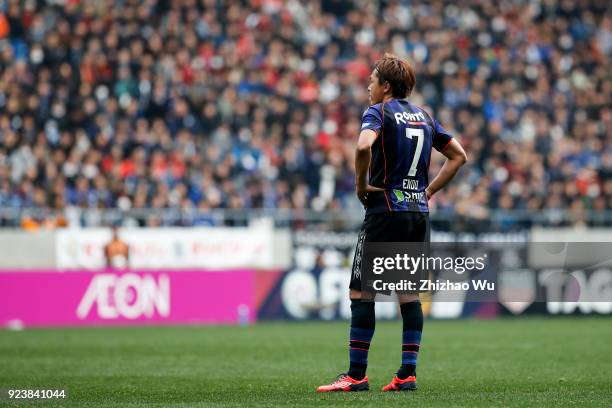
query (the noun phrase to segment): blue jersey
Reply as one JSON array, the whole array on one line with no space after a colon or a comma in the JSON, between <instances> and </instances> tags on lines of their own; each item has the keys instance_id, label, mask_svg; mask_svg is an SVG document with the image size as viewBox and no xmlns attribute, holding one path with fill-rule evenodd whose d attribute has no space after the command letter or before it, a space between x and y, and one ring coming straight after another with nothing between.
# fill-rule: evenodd
<instances>
[{"instance_id":1,"label":"blue jersey","mask_svg":"<svg viewBox=\"0 0 612 408\"><path fill-rule=\"evenodd\" d=\"M441 152L452 140L452 135L446 130L424 110L403 99L393 99L393 100L371 106L363 113L361 130L370 129L377 133L377 137L372 147L372 157L369 170L369 185L382 188L386 191L368 194L368 206L366 214L400 211L421 212L429 212L425 190L429 183L428 171L432 147Z\"/></svg>"}]
</instances>

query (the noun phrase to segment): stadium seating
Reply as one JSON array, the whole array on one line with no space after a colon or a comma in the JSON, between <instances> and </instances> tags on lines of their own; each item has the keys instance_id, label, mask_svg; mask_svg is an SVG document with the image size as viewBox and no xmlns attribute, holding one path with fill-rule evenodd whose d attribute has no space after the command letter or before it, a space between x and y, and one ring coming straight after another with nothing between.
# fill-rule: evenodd
<instances>
[{"instance_id":1,"label":"stadium seating","mask_svg":"<svg viewBox=\"0 0 612 408\"><path fill-rule=\"evenodd\" d=\"M353 154L362 112L367 106L366 80L373 62L386 50L408 58L416 66L418 86L410 99L427 109L462 140L471 161L455 183L432 200L434 209L486 220L493 212L512 225L515 212L547 213L554 220L555 211L570 210L575 214L574 223L588 222L594 225L604 225L610 217L596 216L612 207L612 81L609 70L612 47L612 19L605 12L607 1L573 2L551 0L522 6L513 2L475 1L433 1L414 7L407 1L327 1L317 2L265 0L241 1L94 1L8 1L0 12L0 208L182 209L187 210L279 208L299 210L359 210L354 193ZM439 169L442 156L432 159L431 171Z\"/></svg>"}]
</instances>

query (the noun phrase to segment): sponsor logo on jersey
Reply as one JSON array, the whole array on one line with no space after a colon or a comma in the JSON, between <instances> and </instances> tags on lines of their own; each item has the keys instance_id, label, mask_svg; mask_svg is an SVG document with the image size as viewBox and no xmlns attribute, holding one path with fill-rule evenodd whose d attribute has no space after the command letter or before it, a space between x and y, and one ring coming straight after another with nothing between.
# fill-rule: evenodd
<instances>
[{"instance_id":1,"label":"sponsor logo on jersey","mask_svg":"<svg viewBox=\"0 0 612 408\"><path fill-rule=\"evenodd\" d=\"M425 115L421 112L414 113L402 112L395 112L394 115L397 124L425 124Z\"/></svg>"}]
</instances>

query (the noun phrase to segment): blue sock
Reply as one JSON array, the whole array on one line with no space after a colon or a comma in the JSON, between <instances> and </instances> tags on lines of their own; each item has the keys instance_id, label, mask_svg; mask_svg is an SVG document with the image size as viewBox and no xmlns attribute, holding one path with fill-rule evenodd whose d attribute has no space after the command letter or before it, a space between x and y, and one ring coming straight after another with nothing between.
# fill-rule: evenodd
<instances>
[{"instance_id":1,"label":"blue sock","mask_svg":"<svg viewBox=\"0 0 612 408\"><path fill-rule=\"evenodd\" d=\"M350 365L348 374L352 379L360 380L365 377L367 366L367 361L370 344L375 330L375 321L374 302L370 301L352 300L351 305L352 316L351 321L349 349L349 355Z\"/></svg>"},{"instance_id":2,"label":"blue sock","mask_svg":"<svg viewBox=\"0 0 612 408\"><path fill-rule=\"evenodd\" d=\"M397 374L398 378L403 379L416 374L416 369L418 354L420 347L423 325L423 315L420 301L405 303L400 306L403 320L402 347L402 364L400 369Z\"/></svg>"}]
</instances>

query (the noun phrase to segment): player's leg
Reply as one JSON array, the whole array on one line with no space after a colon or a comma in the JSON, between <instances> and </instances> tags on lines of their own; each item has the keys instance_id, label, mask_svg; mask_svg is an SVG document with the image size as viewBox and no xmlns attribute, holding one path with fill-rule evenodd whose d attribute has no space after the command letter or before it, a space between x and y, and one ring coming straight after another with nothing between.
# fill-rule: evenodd
<instances>
[{"instance_id":1,"label":"player's leg","mask_svg":"<svg viewBox=\"0 0 612 408\"><path fill-rule=\"evenodd\" d=\"M423 328L423 313L420 300L418 294L412 294L406 293L397 295L400 306L402 321L401 365L395 376L391 382L383 388L383 391L415 390L417 388L416 379L416 368ZM429 222L427 214L415 213L403 215L406 220L406 224L404 228L409 231L409 235L401 240L408 242L429 242Z\"/></svg>"},{"instance_id":2,"label":"player's leg","mask_svg":"<svg viewBox=\"0 0 612 408\"><path fill-rule=\"evenodd\" d=\"M352 378L359 380L363 379L366 375L369 347L375 331L375 302L367 296L363 296L363 292L351 288L350 294L351 304L351 321L349 339L349 366L348 375Z\"/></svg>"},{"instance_id":3,"label":"player's leg","mask_svg":"<svg viewBox=\"0 0 612 408\"><path fill-rule=\"evenodd\" d=\"M407 297L412 295L400 296L400 307L403 324L402 332L401 365L395 376L391 382L383 388L383 391L390 391L395 390L399 391L408 390L416 390L417 386L416 379L416 368L423 327L423 315L420 301L418 297L414 298Z\"/></svg>"},{"instance_id":4,"label":"player's leg","mask_svg":"<svg viewBox=\"0 0 612 408\"><path fill-rule=\"evenodd\" d=\"M371 239L372 233L372 229L373 217L366 217L359 235L352 266L351 279L349 286L350 291L349 293L351 304L351 321L349 337L349 369L347 374L352 378L359 380L365 378L367 368L369 347L375 331L375 305L372 294L362 291L361 271L364 246L365 242Z\"/></svg>"},{"instance_id":5,"label":"player's leg","mask_svg":"<svg viewBox=\"0 0 612 408\"><path fill-rule=\"evenodd\" d=\"M402 381L411 376L415 378L417 361L423 328L423 314L420 300L417 295L404 295L400 297L400 307L403 324L402 333L402 351L401 366L397 373L397 377Z\"/></svg>"},{"instance_id":6,"label":"player's leg","mask_svg":"<svg viewBox=\"0 0 612 408\"><path fill-rule=\"evenodd\" d=\"M360 233L354 257L349 288L349 294L351 305L351 322L349 336L349 368L347 373L340 374L335 381L330 384L317 387L317 392L344 391L360 391L369 389L368 379L366 375L368 352L375 328L375 319L374 302L371 296L361 291L361 258L368 224L366 219Z\"/></svg>"},{"instance_id":7,"label":"player's leg","mask_svg":"<svg viewBox=\"0 0 612 408\"><path fill-rule=\"evenodd\" d=\"M420 301L417 295L402 294L398 296L403 324L402 331L401 365L395 376L391 382L383 388L383 391L391 391L414 390L417 388L416 379L416 368L423 327L423 314Z\"/></svg>"}]
</instances>

